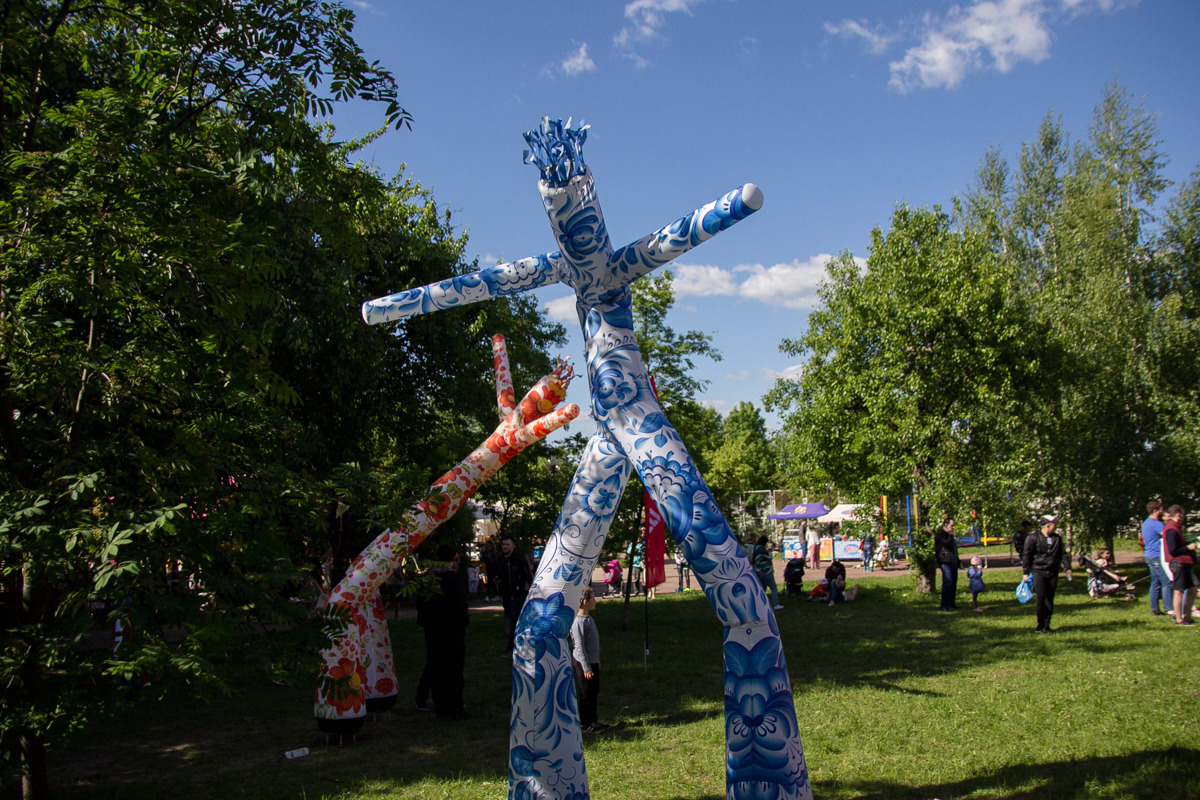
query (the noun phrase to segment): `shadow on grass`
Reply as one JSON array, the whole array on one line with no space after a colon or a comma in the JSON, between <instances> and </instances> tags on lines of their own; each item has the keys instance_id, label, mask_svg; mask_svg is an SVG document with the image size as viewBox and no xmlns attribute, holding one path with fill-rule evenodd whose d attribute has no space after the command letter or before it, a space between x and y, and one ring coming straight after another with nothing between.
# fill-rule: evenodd
<instances>
[{"instance_id":1,"label":"shadow on grass","mask_svg":"<svg viewBox=\"0 0 1200 800\"><path fill-rule=\"evenodd\" d=\"M473 718L449 723L412 709L412 694L425 659L420 630L408 620L391 624L400 690L398 709L368 721L356 746L326 747L310 712L316 653L297 653L292 686L276 687L263 678L248 678L238 696L202 703L178 698L148 703L59 744L51 754L55 795L70 798L161 797L161 775L169 774L177 797L291 797L374 791L382 784L397 792L426 781L475 781L488 787L488 797L504 797L507 778L511 663L501 655L501 615L473 613L468 634L467 701ZM1060 584L1053 637L1033 636L1034 610L1013 600L1017 571L991 571L982 614L971 613L969 595L960 594L961 612L938 613L936 598L915 596L907 577L866 578L859 602L833 607L788 597L777 618L800 714L824 707L823 691L862 687L915 696L940 696L933 683L914 685L910 678L1007 666L1053 652L1084 658L1129 647L1131 639L1161 627L1163 638L1179 634L1149 617L1142 603L1089 603L1082 580ZM626 751L621 758L655 762L653 734L710 720L719 726L723 713L721 627L702 594L689 593L633 602L629 629L622 630L623 603L602 603L596 611L604 666L600 718L617 726L606 734L584 737L585 752L612 743ZM1196 751L1134 752L1136 734L1132 734L1121 756L1007 766L952 783L908 786L872 781L868 764L851 779L822 779L815 785L820 798L1005 798L1197 798L1195 779L1200 772ZM718 800L724 794L679 793L680 800ZM284 751L309 746L310 756L285 761ZM1029 761L1041 756L1031 736ZM800 722L802 740L813 723Z\"/></svg>"},{"instance_id":2,"label":"shadow on grass","mask_svg":"<svg viewBox=\"0 0 1200 800\"><path fill-rule=\"evenodd\" d=\"M793 685L799 700L807 684L817 682L847 687L870 686L913 692L890 683L889 676L899 668L905 677L938 675L965 667L978 668L1038 655L1050 648L1092 655L1121 649L1120 632L1143 632L1147 626L1167 628L1149 617L1139 602L1089 602L1084 581L1060 582L1052 623L1055 633L1048 637L1034 634L1035 616L1033 604L1021 605L1013 597L1020 573L1010 570L1008 574L989 575L988 591L980 597L984 612L972 613L969 596L959 591L960 610L951 613L937 611L936 597L916 596L907 580L887 579L874 583L866 579L859 601L835 607L792 601L777 616Z\"/></svg>"},{"instance_id":3,"label":"shadow on grass","mask_svg":"<svg viewBox=\"0 0 1200 800\"><path fill-rule=\"evenodd\" d=\"M1200 750L1173 748L1165 751L1149 751L1109 757L1051 761L1035 764L1006 767L958 781L917 786L912 786L866 780L826 780L817 788L822 798L856 798L860 800L877 800L985 798L996 800L1149 800L1196 800L1200 795Z\"/></svg>"}]
</instances>

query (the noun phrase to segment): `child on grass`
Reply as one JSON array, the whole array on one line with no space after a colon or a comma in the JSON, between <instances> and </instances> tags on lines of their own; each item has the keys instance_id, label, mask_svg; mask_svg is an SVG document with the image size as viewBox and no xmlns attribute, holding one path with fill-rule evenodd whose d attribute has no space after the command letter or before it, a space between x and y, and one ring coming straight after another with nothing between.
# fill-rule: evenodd
<instances>
[{"instance_id":1,"label":"child on grass","mask_svg":"<svg viewBox=\"0 0 1200 800\"><path fill-rule=\"evenodd\" d=\"M578 688L580 726L582 730L595 733L610 727L598 722L597 703L600 682L599 643L598 628L590 613L597 607L593 590L589 585L585 591L571 628L572 650L572 664Z\"/></svg>"},{"instance_id":2,"label":"child on grass","mask_svg":"<svg viewBox=\"0 0 1200 800\"><path fill-rule=\"evenodd\" d=\"M978 601L978 595L987 590L982 578L982 559L978 556L974 556L970 561L970 567L968 568L967 575L969 582L969 588L972 598L973 607L975 612L982 612L983 610Z\"/></svg>"}]
</instances>

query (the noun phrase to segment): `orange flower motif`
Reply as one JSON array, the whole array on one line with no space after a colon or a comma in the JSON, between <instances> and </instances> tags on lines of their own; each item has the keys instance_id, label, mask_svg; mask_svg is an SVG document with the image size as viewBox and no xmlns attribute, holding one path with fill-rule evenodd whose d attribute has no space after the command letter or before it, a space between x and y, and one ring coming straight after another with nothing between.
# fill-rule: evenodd
<instances>
[{"instance_id":1,"label":"orange flower motif","mask_svg":"<svg viewBox=\"0 0 1200 800\"><path fill-rule=\"evenodd\" d=\"M364 702L364 693L365 675L359 665L347 658L340 658L337 666L329 670L329 677L332 683L326 700L340 715L360 712Z\"/></svg>"},{"instance_id":2,"label":"orange flower motif","mask_svg":"<svg viewBox=\"0 0 1200 800\"><path fill-rule=\"evenodd\" d=\"M375 689L377 693L384 696L396 693L396 688L394 680L390 678L383 678L376 682Z\"/></svg>"}]
</instances>

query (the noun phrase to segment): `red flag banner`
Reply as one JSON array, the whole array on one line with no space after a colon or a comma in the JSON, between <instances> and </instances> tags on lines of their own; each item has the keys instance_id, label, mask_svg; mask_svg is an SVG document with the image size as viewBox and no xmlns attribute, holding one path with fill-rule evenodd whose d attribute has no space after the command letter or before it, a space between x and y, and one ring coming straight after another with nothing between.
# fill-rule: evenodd
<instances>
[{"instance_id":1,"label":"red flag banner","mask_svg":"<svg viewBox=\"0 0 1200 800\"><path fill-rule=\"evenodd\" d=\"M664 565L665 555L665 541L666 529L665 522L655 502L647 491L645 495L645 521L644 525L645 545L645 574L644 585L649 588L665 582L666 577Z\"/></svg>"}]
</instances>

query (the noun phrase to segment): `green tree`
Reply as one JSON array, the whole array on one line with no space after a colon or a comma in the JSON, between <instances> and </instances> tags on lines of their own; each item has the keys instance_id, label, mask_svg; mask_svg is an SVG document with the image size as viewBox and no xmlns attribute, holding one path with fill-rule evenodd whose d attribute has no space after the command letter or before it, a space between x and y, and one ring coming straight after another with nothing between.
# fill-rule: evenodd
<instances>
[{"instance_id":1,"label":"green tree","mask_svg":"<svg viewBox=\"0 0 1200 800\"><path fill-rule=\"evenodd\" d=\"M917 210L902 206L895 210L889 231L874 230L865 271L847 253L830 262L819 292L823 305L810 314L808 332L800 339L783 341L781 350L807 359L800 380L779 380L764 401L782 412L789 459L785 472L798 460L807 475L825 474L841 492L857 498L916 493L923 507L955 512L982 497L1002 499L1011 487L1024 485L1026 451L1016 436L1022 398L1038 373L1034 334L1011 288L1013 276L984 234L954 231L949 218L939 210Z\"/></svg>"},{"instance_id":2,"label":"green tree","mask_svg":"<svg viewBox=\"0 0 1200 800\"><path fill-rule=\"evenodd\" d=\"M1147 442L1148 482L1165 498L1174 498L1194 507L1200 484L1200 362L1194 354L1200 350L1200 173L1194 171L1167 208L1163 230L1156 247L1156 285L1154 310L1151 317L1150 343L1147 367L1155 378L1155 390L1151 402L1157 434Z\"/></svg>"},{"instance_id":3,"label":"green tree","mask_svg":"<svg viewBox=\"0 0 1200 800\"><path fill-rule=\"evenodd\" d=\"M720 506L729 516L732 523L741 519L741 513L729 513L742 510L743 501L751 510L764 506L766 495L756 494L743 497L744 493L773 489L778 485L776 457L768 438L765 422L760 412L753 404L743 401L722 421L719 445L705 455L709 465L704 476ZM740 531L744 542L746 531Z\"/></svg>"},{"instance_id":4,"label":"green tree","mask_svg":"<svg viewBox=\"0 0 1200 800\"><path fill-rule=\"evenodd\" d=\"M422 489L493 426L490 334L507 333L518 381L546 371L541 346L562 335L527 302L490 303L459 316L453 336L431 319L383 329L361 325L357 309L362 300L472 269L446 217L419 187L348 163L354 146L335 143L309 120L350 96L380 102L387 125L408 125L390 74L365 60L351 36L354 17L345 7L323 2L201 0L151 3L14 2L0 19L0 358L0 564L4 579L0 610L7 633L0 656L0 720L5 770L20 766L27 798L45 796L46 737L86 720L112 693L92 691L104 672L113 680L162 668L202 688L226 661L259 658L257 649L232 646L247 624L297 618L282 590L301 577L303 554L327 550L335 533L365 542L415 490ZM79 651L91 602L105 602L141 629L118 654ZM189 631L182 644L166 644L158 633L165 624Z\"/></svg>"},{"instance_id":5,"label":"green tree","mask_svg":"<svg viewBox=\"0 0 1200 800\"><path fill-rule=\"evenodd\" d=\"M1016 198L1018 207L1040 208L1040 217L1015 215L1020 237L1054 243L1022 252L1022 273L1041 276L1024 287L1038 318L1046 327L1055 357L1044 359L1044 384L1051 389L1038 398L1030 421L1038 466L1030 490L1046 502L1056 504L1068 515L1071 532L1083 542L1111 538L1155 490L1155 470L1149 445L1164 433L1152 410L1164 382L1155 369L1156 326L1170 325L1171 308L1157 305L1154 293L1161 282L1146 229L1153 205L1166 184L1160 173L1164 162L1153 117L1113 83L1095 112L1087 140L1075 146L1069 159L1056 159L1056 182L1035 180L1023 161ZM1053 230L1053 236L1035 235L1035 230Z\"/></svg>"}]
</instances>

